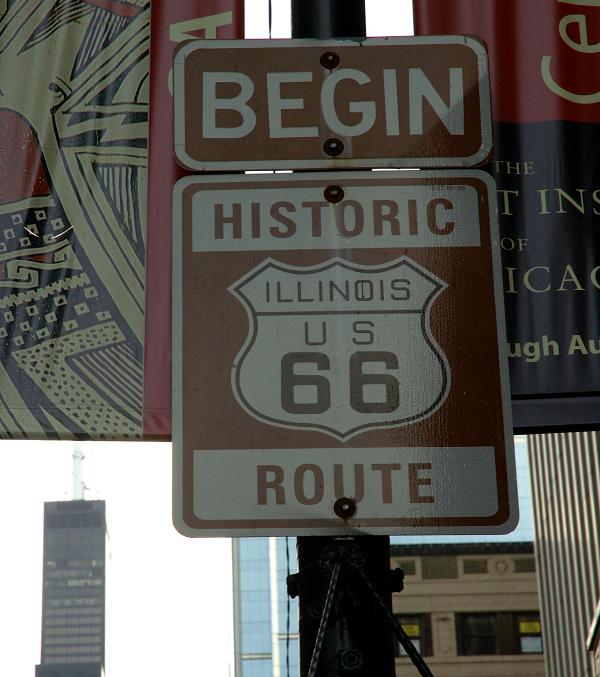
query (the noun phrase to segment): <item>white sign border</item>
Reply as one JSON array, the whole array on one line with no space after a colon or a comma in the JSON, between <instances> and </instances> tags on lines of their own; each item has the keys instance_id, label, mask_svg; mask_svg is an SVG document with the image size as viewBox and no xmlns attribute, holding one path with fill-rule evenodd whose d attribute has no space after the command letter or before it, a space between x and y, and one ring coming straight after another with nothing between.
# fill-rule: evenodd
<instances>
[{"instance_id":1,"label":"white sign border","mask_svg":"<svg viewBox=\"0 0 600 677\"><path fill-rule=\"evenodd\" d=\"M499 232L496 201L496 185L491 176L483 171L472 169L445 171L418 171L338 172L334 174L314 173L291 174L287 173L232 175L188 176L181 179L175 184L173 192L173 245L172 256L173 266L172 363L173 367L172 396L173 498L173 524L182 535L190 537L306 536L410 535L500 535L509 533L517 527L519 514L507 350ZM251 520L247 527L194 529L186 524L183 514L182 382L183 358L182 342L183 338L181 302L183 289L181 260L182 246L183 194L188 187L197 184L221 184L246 182L250 185L265 182L297 183L331 180L341 183L345 180L375 182L381 178L389 179L395 176L402 179L463 180L476 178L487 186L492 261L498 344L499 371L505 443L504 449L506 466L509 512L509 519L502 524L478 526L380 527L357 528L345 526L340 518L340 527L296 527L292 525L283 527L261 527Z\"/></svg>"},{"instance_id":2,"label":"white sign border","mask_svg":"<svg viewBox=\"0 0 600 677\"><path fill-rule=\"evenodd\" d=\"M176 160L185 170L202 172L219 171L307 169L327 169L374 168L391 169L423 167L428 169L443 168L466 168L480 165L490 156L493 144L491 112L491 97L488 58L486 50L482 42L470 36L409 36L411 37L367 38L360 40L332 40L322 41L310 39L240 40L196 40L185 43L175 54L173 73L174 137L174 149ZM323 158L316 160L269 160L235 161L199 161L188 155L185 149L185 60L190 53L199 49L225 49L284 47L290 48L315 47L342 47L355 46L359 44L365 47L415 44L424 45L445 45L464 44L473 50L477 56L479 74L481 127L480 131L482 142L478 151L469 157L433 158L426 157L396 158Z\"/></svg>"}]
</instances>

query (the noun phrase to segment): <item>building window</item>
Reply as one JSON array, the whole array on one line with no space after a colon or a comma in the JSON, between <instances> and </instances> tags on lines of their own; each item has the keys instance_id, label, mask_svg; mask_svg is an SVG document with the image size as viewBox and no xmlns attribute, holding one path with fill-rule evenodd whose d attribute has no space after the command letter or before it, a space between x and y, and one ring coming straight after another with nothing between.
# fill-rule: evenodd
<instances>
[{"instance_id":1,"label":"building window","mask_svg":"<svg viewBox=\"0 0 600 677\"><path fill-rule=\"evenodd\" d=\"M535 612L501 612L491 613L457 614L457 642L460 655L511 655L542 652L541 629L539 613Z\"/></svg>"},{"instance_id":2,"label":"building window","mask_svg":"<svg viewBox=\"0 0 600 677\"><path fill-rule=\"evenodd\" d=\"M395 563L399 568L403 570L406 576L412 576L416 575L416 560L402 560Z\"/></svg>"},{"instance_id":3,"label":"building window","mask_svg":"<svg viewBox=\"0 0 600 677\"><path fill-rule=\"evenodd\" d=\"M458 561L456 556L425 556L421 558L422 576L423 580L448 579L458 579Z\"/></svg>"},{"instance_id":4,"label":"building window","mask_svg":"<svg viewBox=\"0 0 600 677\"><path fill-rule=\"evenodd\" d=\"M459 651L461 655L490 655L498 653L497 629L496 614L462 614L459 618L459 622L458 626L459 632Z\"/></svg>"},{"instance_id":5,"label":"building window","mask_svg":"<svg viewBox=\"0 0 600 677\"><path fill-rule=\"evenodd\" d=\"M463 559L463 573L467 575L478 574L488 574L488 564L487 559Z\"/></svg>"},{"instance_id":6,"label":"building window","mask_svg":"<svg viewBox=\"0 0 600 677\"><path fill-rule=\"evenodd\" d=\"M515 573L531 573L536 571L535 560L534 558L518 558L513 560L514 564L514 569Z\"/></svg>"},{"instance_id":7,"label":"building window","mask_svg":"<svg viewBox=\"0 0 600 677\"><path fill-rule=\"evenodd\" d=\"M516 630L518 634L520 653L542 653L542 648L541 625L539 614L534 613L532 614L519 614L516 618Z\"/></svg>"},{"instance_id":8,"label":"building window","mask_svg":"<svg viewBox=\"0 0 600 677\"><path fill-rule=\"evenodd\" d=\"M416 614L414 615L395 615L395 620L399 623L406 634L419 653L423 656L431 656L431 641L430 618L428 614ZM406 652L396 637L395 640L395 656L407 656Z\"/></svg>"}]
</instances>

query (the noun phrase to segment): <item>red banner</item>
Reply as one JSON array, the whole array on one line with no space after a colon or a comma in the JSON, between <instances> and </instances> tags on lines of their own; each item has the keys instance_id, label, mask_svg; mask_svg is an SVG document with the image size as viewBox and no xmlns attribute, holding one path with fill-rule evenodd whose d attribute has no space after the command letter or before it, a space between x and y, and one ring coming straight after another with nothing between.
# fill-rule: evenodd
<instances>
[{"instance_id":1,"label":"red banner","mask_svg":"<svg viewBox=\"0 0 600 677\"><path fill-rule=\"evenodd\" d=\"M413 0L416 34L470 34L482 37L489 48L495 147L489 169L496 176L503 269L509 363L515 427L524 432L596 427L600 425L600 174L598 155L600 136L600 72L596 67L600 43L600 0Z\"/></svg>"},{"instance_id":2,"label":"red banner","mask_svg":"<svg viewBox=\"0 0 600 677\"><path fill-rule=\"evenodd\" d=\"M189 38L242 37L243 0L152 0L120 0L83 0L56 4L56 0L0 1L0 438L123 439L170 436L171 382L171 190L180 173L173 162L172 107L169 80L174 45ZM148 132L150 84L152 91L152 127ZM153 167L148 168L148 136Z\"/></svg>"},{"instance_id":3,"label":"red banner","mask_svg":"<svg viewBox=\"0 0 600 677\"><path fill-rule=\"evenodd\" d=\"M145 225L150 8L148 0L88 0L58 4L52 0L0 1L0 438L139 439L142 435L144 302L145 296Z\"/></svg>"},{"instance_id":4,"label":"red banner","mask_svg":"<svg viewBox=\"0 0 600 677\"><path fill-rule=\"evenodd\" d=\"M526 123L560 119L583 122L597 122L600 118L600 72L596 67L596 54L600 48L600 3L552 0L488 0L475 2L471 0L414 0L415 33L424 35L441 34L469 34L481 36L487 44L490 56L490 68L494 117L497 121Z\"/></svg>"},{"instance_id":5,"label":"red banner","mask_svg":"<svg viewBox=\"0 0 600 677\"><path fill-rule=\"evenodd\" d=\"M148 212L147 229L146 323L144 365L144 437L169 437L171 433L171 270L172 186L184 174L173 159L173 130L172 65L174 48L180 42L191 39L243 38L243 0L152 0L151 40L152 49L150 62L151 76L150 103Z\"/></svg>"}]
</instances>

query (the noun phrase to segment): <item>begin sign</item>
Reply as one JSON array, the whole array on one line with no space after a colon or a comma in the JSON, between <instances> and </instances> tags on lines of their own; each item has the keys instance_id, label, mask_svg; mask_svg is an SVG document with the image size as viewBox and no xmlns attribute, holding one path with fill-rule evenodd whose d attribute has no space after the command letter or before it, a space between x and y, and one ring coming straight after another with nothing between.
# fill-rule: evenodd
<instances>
[{"instance_id":1,"label":"begin sign","mask_svg":"<svg viewBox=\"0 0 600 677\"><path fill-rule=\"evenodd\" d=\"M440 166L471 166L485 162L491 152L491 128L487 58L483 44L470 37L392 38L328 41L293 40L253 41L190 41L176 52L174 70L175 150L177 161L186 169L203 171L255 169Z\"/></svg>"},{"instance_id":2,"label":"begin sign","mask_svg":"<svg viewBox=\"0 0 600 677\"><path fill-rule=\"evenodd\" d=\"M185 535L401 533L499 533L511 530L518 519L503 319L498 239L492 180L483 172L382 172L365 172L188 177L177 183L174 196L173 363L174 522Z\"/></svg>"}]
</instances>

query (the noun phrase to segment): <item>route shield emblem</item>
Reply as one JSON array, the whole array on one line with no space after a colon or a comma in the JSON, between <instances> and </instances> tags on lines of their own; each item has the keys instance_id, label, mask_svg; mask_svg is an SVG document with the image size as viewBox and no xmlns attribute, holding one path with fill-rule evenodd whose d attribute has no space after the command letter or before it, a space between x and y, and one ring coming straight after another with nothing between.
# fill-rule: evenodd
<instances>
[{"instance_id":1,"label":"route shield emblem","mask_svg":"<svg viewBox=\"0 0 600 677\"><path fill-rule=\"evenodd\" d=\"M254 418L276 426L319 430L343 441L367 429L399 426L427 418L441 406L449 393L451 376L447 359L431 332L429 325L429 311L435 299L447 286L445 282L405 255L386 264L362 266L336 257L316 266L291 266L269 258L228 288L245 307L249 318L250 332L233 365L232 386L237 402Z\"/></svg>"}]
</instances>

